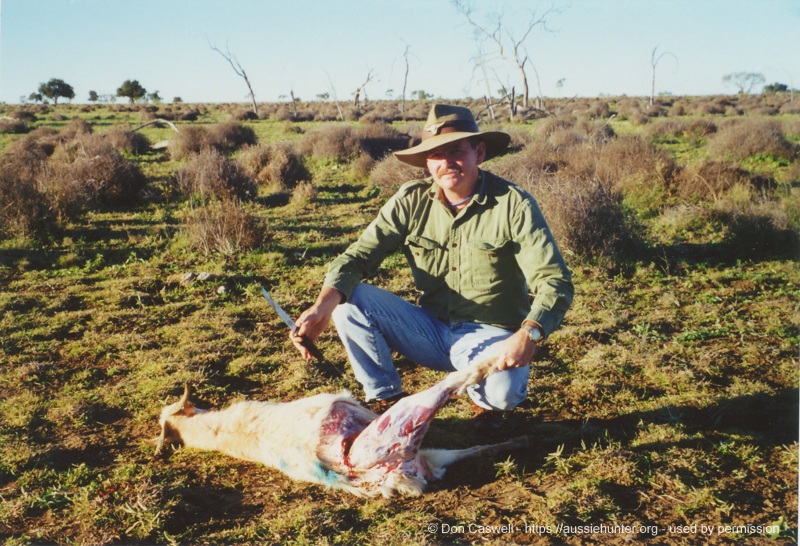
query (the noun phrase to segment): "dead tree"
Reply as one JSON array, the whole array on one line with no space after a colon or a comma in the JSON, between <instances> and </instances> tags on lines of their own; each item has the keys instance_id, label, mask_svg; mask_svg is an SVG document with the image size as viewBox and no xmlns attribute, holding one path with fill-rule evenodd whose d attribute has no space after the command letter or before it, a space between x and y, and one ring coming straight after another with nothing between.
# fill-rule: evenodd
<instances>
[{"instance_id":1,"label":"dead tree","mask_svg":"<svg viewBox=\"0 0 800 546\"><path fill-rule=\"evenodd\" d=\"M402 92L401 109L401 114L405 114L405 101L407 85L409 70L409 56L410 46L406 46L406 48L403 55L405 63L405 68L403 84Z\"/></svg>"},{"instance_id":2,"label":"dead tree","mask_svg":"<svg viewBox=\"0 0 800 546\"><path fill-rule=\"evenodd\" d=\"M232 55L226 44L226 51L224 52L209 42L209 47L221 55L230 64L234 71L239 77L243 78L248 88L251 101L251 104L254 114L258 115L258 109L254 93L248 76L236 57Z\"/></svg>"},{"instance_id":3,"label":"dead tree","mask_svg":"<svg viewBox=\"0 0 800 546\"><path fill-rule=\"evenodd\" d=\"M496 121L494 109L495 104L492 101L492 93L489 78L487 74L487 66L486 56L484 55L482 50L480 50L478 55L474 60L475 69L480 69L482 74L482 80L485 85L487 94L483 97L486 104L486 109L488 109L492 122Z\"/></svg>"},{"instance_id":4,"label":"dead tree","mask_svg":"<svg viewBox=\"0 0 800 546\"><path fill-rule=\"evenodd\" d=\"M345 121L345 117L339 102L335 87L329 74L326 71L326 74L331 91L331 94L337 109L339 116L340 121Z\"/></svg>"},{"instance_id":5,"label":"dead tree","mask_svg":"<svg viewBox=\"0 0 800 546\"><path fill-rule=\"evenodd\" d=\"M374 70L370 69L367 76L366 80L357 88L355 92L354 103L354 108L359 106L361 92L363 91L364 95L364 99L365 103L368 101L365 87L373 78L373 71Z\"/></svg>"},{"instance_id":6,"label":"dead tree","mask_svg":"<svg viewBox=\"0 0 800 546\"><path fill-rule=\"evenodd\" d=\"M673 57L677 63L677 58L673 54L669 52L665 52L657 56L658 45L652 50L651 57L651 90L648 108L653 107L654 103L655 89L656 71L656 67L663 57L668 55Z\"/></svg>"},{"instance_id":7,"label":"dead tree","mask_svg":"<svg viewBox=\"0 0 800 546\"><path fill-rule=\"evenodd\" d=\"M535 12L531 12L531 16L519 37L514 36L504 24L502 16L497 16L491 27L482 25L475 21L472 8L466 0L453 0L456 9L465 17L467 21L475 30L476 36L481 37L495 44L500 58L514 65L518 71L522 80L523 88L523 106L527 109L529 101L529 86L526 65L534 66L524 45L534 29L539 26L547 30L547 16L558 11L553 8L547 10L538 18ZM538 83L538 72L533 68L539 90L538 108L543 109L543 103L540 87Z\"/></svg>"},{"instance_id":8,"label":"dead tree","mask_svg":"<svg viewBox=\"0 0 800 546\"><path fill-rule=\"evenodd\" d=\"M290 91L291 106L294 119L298 119L299 115L298 108L298 104L301 100L297 97L296 97L292 88Z\"/></svg>"}]
</instances>

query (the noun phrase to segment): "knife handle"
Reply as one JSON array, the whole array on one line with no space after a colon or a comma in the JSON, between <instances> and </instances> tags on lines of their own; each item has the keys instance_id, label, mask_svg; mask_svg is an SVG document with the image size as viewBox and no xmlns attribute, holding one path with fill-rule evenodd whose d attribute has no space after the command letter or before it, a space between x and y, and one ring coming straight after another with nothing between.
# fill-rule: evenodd
<instances>
[{"instance_id":1,"label":"knife handle","mask_svg":"<svg viewBox=\"0 0 800 546\"><path fill-rule=\"evenodd\" d=\"M300 344L310 352L315 359L319 362L324 362L325 358L323 354L311 339L304 335L300 338Z\"/></svg>"}]
</instances>

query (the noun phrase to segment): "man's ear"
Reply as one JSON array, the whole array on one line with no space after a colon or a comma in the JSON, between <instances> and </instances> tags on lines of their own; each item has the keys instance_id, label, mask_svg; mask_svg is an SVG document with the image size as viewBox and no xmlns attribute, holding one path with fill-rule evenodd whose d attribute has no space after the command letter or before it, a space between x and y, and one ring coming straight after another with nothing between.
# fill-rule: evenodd
<instances>
[{"instance_id":1,"label":"man's ear","mask_svg":"<svg viewBox=\"0 0 800 546\"><path fill-rule=\"evenodd\" d=\"M486 147L485 143L481 140L478 144L476 148L477 156L477 164L480 164L484 162L486 158Z\"/></svg>"}]
</instances>

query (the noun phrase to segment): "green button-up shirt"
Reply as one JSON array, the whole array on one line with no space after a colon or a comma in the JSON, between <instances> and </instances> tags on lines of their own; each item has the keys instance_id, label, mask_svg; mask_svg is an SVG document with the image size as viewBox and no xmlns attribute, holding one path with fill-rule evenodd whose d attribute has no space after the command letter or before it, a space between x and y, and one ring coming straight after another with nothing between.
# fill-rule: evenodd
<instances>
[{"instance_id":1,"label":"green button-up shirt","mask_svg":"<svg viewBox=\"0 0 800 546\"><path fill-rule=\"evenodd\" d=\"M520 187L489 172L482 171L475 196L455 217L439 197L439 188L430 178L406 183L381 209L377 217L351 246L330 264L324 285L339 290L348 299L357 284L375 274L382 261L397 250L402 250L411 268L416 287L420 292L419 304L443 321L450 323L471 321L516 330L525 318L537 322L547 336L559 326L572 301L574 290L570 272L534 198Z\"/></svg>"}]
</instances>

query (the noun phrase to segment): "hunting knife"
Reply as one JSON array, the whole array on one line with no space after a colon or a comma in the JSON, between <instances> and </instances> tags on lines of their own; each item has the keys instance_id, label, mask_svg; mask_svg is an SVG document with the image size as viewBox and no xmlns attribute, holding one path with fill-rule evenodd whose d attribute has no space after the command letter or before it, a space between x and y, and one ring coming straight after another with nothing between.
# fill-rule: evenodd
<instances>
[{"instance_id":1,"label":"hunting knife","mask_svg":"<svg viewBox=\"0 0 800 546\"><path fill-rule=\"evenodd\" d=\"M264 297L269 304L288 327L293 334L296 330L297 326L293 320L271 296L267 290L262 285L261 289ZM311 339L304 335L302 335L300 344L307 349L317 361L321 363L325 361L325 357Z\"/></svg>"}]
</instances>

